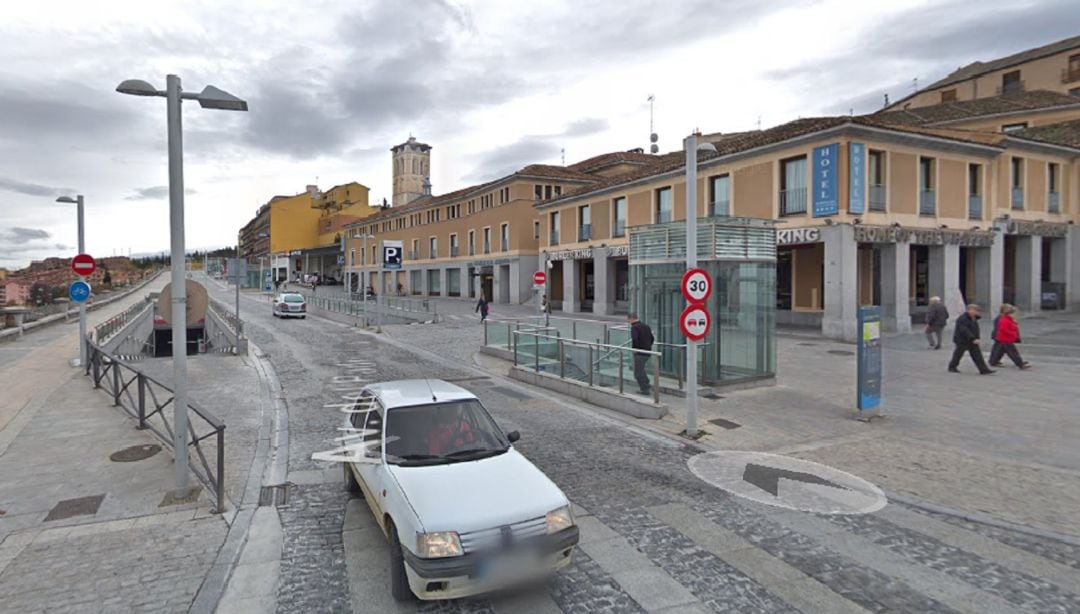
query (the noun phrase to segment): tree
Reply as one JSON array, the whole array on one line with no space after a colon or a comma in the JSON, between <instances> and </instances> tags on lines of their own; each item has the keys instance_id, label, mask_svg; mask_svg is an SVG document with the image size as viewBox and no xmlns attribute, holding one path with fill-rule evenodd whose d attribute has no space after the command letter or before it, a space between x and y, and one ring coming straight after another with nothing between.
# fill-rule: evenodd
<instances>
[{"instance_id":1,"label":"tree","mask_svg":"<svg viewBox=\"0 0 1080 614\"><path fill-rule=\"evenodd\" d=\"M37 306L41 306L52 303L56 296L56 289L42 282L36 282L31 286L30 293L30 301Z\"/></svg>"},{"instance_id":2,"label":"tree","mask_svg":"<svg viewBox=\"0 0 1080 614\"><path fill-rule=\"evenodd\" d=\"M102 278L103 285L107 286L111 286L112 282L111 274L106 266L102 263L103 276L103 280Z\"/></svg>"}]
</instances>

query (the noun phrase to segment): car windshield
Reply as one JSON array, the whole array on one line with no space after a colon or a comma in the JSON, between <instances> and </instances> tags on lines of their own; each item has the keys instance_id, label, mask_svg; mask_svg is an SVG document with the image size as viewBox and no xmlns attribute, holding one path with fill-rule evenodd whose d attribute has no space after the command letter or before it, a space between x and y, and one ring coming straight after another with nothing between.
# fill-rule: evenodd
<instances>
[{"instance_id":1,"label":"car windshield","mask_svg":"<svg viewBox=\"0 0 1080 614\"><path fill-rule=\"evenodd\" d=\"M433 404L396 408L389 411L386 427L386 452L388 462L401 465L441 464L474 460L504 453L509 447L509 443L501 431L480 403L474 399Z\"/></svg>"},{"instance_id":2,"label":"car windshield","mask_svg":"<svg viewBox=\"0 0 1080 614\"><path fill-rule=\"evenodd\" d=\"M283 295L283 301L287 303L304 303L304 298L300 295Z\"/></svg>"}]
</instances>

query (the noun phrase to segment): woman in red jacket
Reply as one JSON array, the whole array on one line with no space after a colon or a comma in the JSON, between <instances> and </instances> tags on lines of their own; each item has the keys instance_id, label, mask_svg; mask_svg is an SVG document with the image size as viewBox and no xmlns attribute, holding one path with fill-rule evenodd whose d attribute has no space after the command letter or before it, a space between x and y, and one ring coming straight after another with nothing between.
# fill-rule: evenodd
<instances>
[{"instance_id":1,"label":"woman in red jacket","mask_svg":"<svg viewBox=\"0 0 1080 614\"><path fill-rule=\"evenodd\" d=\"M991 352L990 361L991 366L1000 366L1003 355L1007 355L1019 369L1028 369L1032 365L1022 359L1016 347L1021 340L1019 327L1015 319L1016 308L1009 304L1002 304L1001 309L1001 314L996 322L994 338L995 342Z\"/></svg>"}]
</instances>

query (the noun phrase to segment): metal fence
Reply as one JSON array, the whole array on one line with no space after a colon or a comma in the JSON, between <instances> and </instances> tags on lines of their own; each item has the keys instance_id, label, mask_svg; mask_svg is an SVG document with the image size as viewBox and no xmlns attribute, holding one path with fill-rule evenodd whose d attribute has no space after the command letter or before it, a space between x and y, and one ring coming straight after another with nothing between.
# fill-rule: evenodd
<instances>
[{"instance_id":1,"label":"metal fence","mask_svg":"<svg viewBox=\"0 0 1080 614\"><path fill-rule=\"evenodd\" d=\"M146 309L151 308L153 302L148 295L141 301L136 303L121 313L108 319L94 328L92 332L92 339L97 343L102 344L109 340L112 336L120 331L131 322L137 319Z\"/></svg>"},{"instance_id":2,"label":"metal fence","mask_svg":"<svg viewBox=\"0 0 1080 614\"><path fill-rule=\"evenodd\" d=\"M207 307L236 334L238 331L238 324L235 312L224 304L211 298Z\"/></svg>"},{"instance_id":3,"label":"metal fence","mask_svg":"<svg viewBox=\"0 0 1080 614\"><path fill-rule=\"evenodd\" d=\"M94 387L105 390L112 397L114 405L120 407L138 422L137 429L148 429L169 448L173 449L174 431L167 409L172 408L173 390L106 352L86 339L88 359L87 373L91 375ZM187 405L189 410L189 445L195 452L189 455L189 465L197 480L209 490L214 499L216 514L225 510L225 423L189 399ZM216 457L213 465L207 460L207 456Z\"/></svg>"},{"instance_id":4,"label":"metal fence","mask_svg":"<svg viewBox=\"0 0 1080 614\"><path fill-rule=\"evenodd\" d=\"M310 306L333 312L360 317L364 317L368 320L378 316L379 302L376 298L369 297L365 301L361 293L354 293L351 298L343 295L335 296L320 296L313 294L305 294L305 299ZM384 316L395 317L413 320L438 322L439 318L437 311L437 304L430 300L405 297L396 297L384 296L382 300L382 312Z\"/></svg>"},{"instance_id":5,"label":"metal fence","mask_svg":"<svg viewBox=\"0 0 1080 614\"><path fill-rule=\"evenodd\" d=\"M515 365L531 368L538 372L548 372L565 379L572 379L586 383L591 387L616 388L620 394L624 392L628 378L636 384L634 377L634 358L640 356L651 363L651 390L653 402L659 404L660 380L660 352L635 349L622 345L615 345L562 338L548 327L531 330L516 330L512 332L513 359Z\"/></svg>"}]
</instances>

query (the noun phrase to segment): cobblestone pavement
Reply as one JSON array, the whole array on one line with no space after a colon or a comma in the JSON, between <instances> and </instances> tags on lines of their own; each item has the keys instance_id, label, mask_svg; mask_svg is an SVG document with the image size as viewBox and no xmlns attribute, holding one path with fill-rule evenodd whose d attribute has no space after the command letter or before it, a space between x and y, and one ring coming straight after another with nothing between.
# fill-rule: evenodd
<instances>
[{"instance_id":1,"label":"cobblestone pavement","mask_svg":"<svg viewBox=\"0 0 1080 614\"><path fill-rule=\"evenodd\" d=\"M364 378L384 380L421 375L456 380L477 394L505 430L520 430L523 436L516 446L565 491L574 503L583 538L574 563L545 586L530 592L527 608L507 596L420 604L416 609L433 612L825 612L1071 612L1080 609L1077 546L928 512L894 501L872 516L834 517L782 510L740 499L705 484L687 470L687 461L700 450L516 383L473 367L479 328L475 322L453 320L437 326L389 326L380 338L320 319L277 321L253 299L246 302L248 334L271 358L287 397L290 431L290 502L279 506L285 539L278 590L278 611L285 612L359 611L386 612L385 543L381 538L361 540L349 550L341 538L349 498L341 489L340 470L310 460L311 452L328 449L340 417L330 405L348 385L346 360L366 359ZM365 509L357 532L375 527Z\"/></svg>"}]
</instances>

